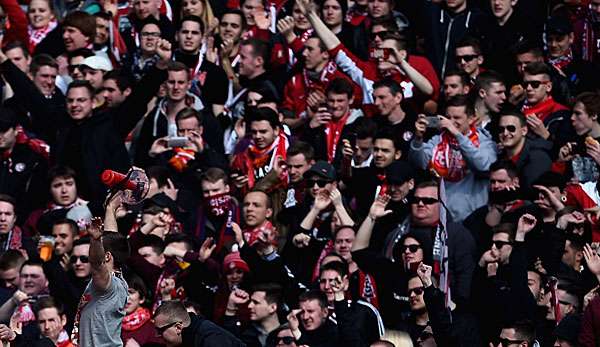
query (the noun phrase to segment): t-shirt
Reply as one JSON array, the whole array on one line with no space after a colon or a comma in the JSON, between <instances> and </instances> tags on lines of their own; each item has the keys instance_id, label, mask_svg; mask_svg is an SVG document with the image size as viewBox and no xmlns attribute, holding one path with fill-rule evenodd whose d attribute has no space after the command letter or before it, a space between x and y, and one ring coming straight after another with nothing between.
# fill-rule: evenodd
<instances>
[{"instance_id":1,"label":"t-shirt","mask_svg":"<svg viewBox=\"0 0 600 347\"><path fill-rule=\"evenodd\" d=\"M102 346L111 347L123 346L121 338L121 328L122 320L125 315L124 308L128 298L128 286L124 279L113 274L111 280L109 287L103 292L96 290L90 280L84 292L84 296L89 295L89 301L84 307L81 312L80 325L80 346L85 346L98 347Z\"/></svg>"}]
</instances>

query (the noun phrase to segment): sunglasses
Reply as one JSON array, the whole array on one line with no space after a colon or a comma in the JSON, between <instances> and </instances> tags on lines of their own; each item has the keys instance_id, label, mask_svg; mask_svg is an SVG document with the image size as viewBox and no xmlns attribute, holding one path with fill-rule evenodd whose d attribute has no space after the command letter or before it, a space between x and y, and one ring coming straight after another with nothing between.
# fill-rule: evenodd
<instances>
[{"instance_id":1,"label":"sunglasses","mask_svg":"<svg viewBox=\"0 0 600 347\"><path fill-rule=\"evenodd\" d=\"M313 180L308 180L309 187L313 187L316 184L319 188L323 188L328 184L332 182L327 180L311 179Z\"/></svg>"},{"instance_id":2,"label":"sunglasses","mask_svg":"<svg viewBox=\"0 0 600 347\"><path fill-rule=\"evenodd\" d=\"M409 253L414 253L418 251L421 247L420 245L415 244L412 244L408 245L402 245L400 249L401 251L401 253L405 253L408 248Z\"/></svg>"},{"instance_id":3,"label":"sunglasses","mask_svg":"<svg viewBox=\"0 0 600 347\"><path fill-rule=\"evenodd\" d=\"M296 341L295 340L294 337L290 336L285 336L281 337L277 337L276 341L274 342L277 344L281 342L284 344L288 345L291 344Z\"/></svg>"},{"instance_id":4,"label":"sunglasses","mask_svg":"<svg viewBox=\"0 0 600 347\"><path fill-rule=\"evenodd\" d=\"M515 133L517 129L518 128L514 125L510 125L506 126L498 126L499 132L501 134L507 131L510 133Z\"/></svg>"},{"instance_id":5,"label":"sunglasses","mask_svg":"<svg viewBox=\"0 0 600 347\"><path fill-rule=\"evenodd\" d=\"M425 205L431 205L436 203L440 201L439 200L435 198L429 197L420 197L414 196L410 199L410 203L419 205L418 204L422 203Z\"/></svg>"},{"instance_id":6,"label":"sunglasses","mask_svg":"<svg viewBox=\"0 0 600 347\"><path fill-rule=\"evenodd\" d=\"M471 61L479 56L479 55L474 54L476 55L468 55L456 56L456 59L459 61L463 60L468 63L468 62L472 62Z\"/></svg>"},{"instance_id":7,"label":"sunglasses","mask_svg":"<svg viewBox=\"0 0 600 347\"><path fill-rule=\"evenodd\" d=\"M165 331L179 323L182 323L178 321L175 321L175 322L168 324L162 327L155 327L155 329L158 335L161 336L163 335Z\"/></svg>"},{"instance_id":8,"label":"sunglasses","mask_svg":"<svg viewBox=\"0 0 600 347\"><path fill-rule=\"evenodd\" d=\"M372 40L376 40L374 39L378 38L382 39L384 35L385 35L389 32L387 31L378 31L380 32L375 32L370 34L370 39Z\"/></svg>"},{"instance_id":9,"label":"sunglasses","mask_svg":"<svg viewBox=\"0 0 600 347\"><path fill-rule=\"evenodd\" d=\"M501 249L504 245L512 245L512 242L504 241L492 241L492 245L496 247L497 249Z\"/></svg>"},{"instance_id":10,"label":"sunglasses","mask_svg":"<svg viewBox=\"0 0 600 347\"><path fill-rule=\"evenodd\" d=\"M74 64L72 65L68 65L68 72L71 74L75 72L75 70L77 70L81 71L83 66L84 65L78 64Z\"/></svg>"},{"instance_id":11,"label":"sunglasses","mask_svg":"<svg viewBox=\"0 0 600 347\"><path fill-rule=\"evenodd\" d=\"M70 263L73 264L75 264L79 259L81 262L82 263L88 263L89 261L89 257L84 255L80 256L72 255L69 259Z\"/></svg>"},{"instance_id":12,"label":"sunglasses","mask_svg":"<svg viewBox=\"0 0 600 347\"><path fill-rule=\"evenodd\" d=\"M497 338L496 340L496 344L495 342L494 345L498 345L499 344L503 347L507 347L514 344L519 344L525 341L523 340L512 340L504 338Z\"/></svg>"},{"instance_id":13,"label":"sunglasses","mask_svg":"<svg viewBox=\"0 0 600 347\"><path fill-rule=\"evenodd\" d=\"M540 85L549 83L549 81L523 81L522 83L521 81L521 86L525 89L529 86L530 86L534 89L536 89L541 86Z\"/></svg>"},{"instance_id":14,"label":"sunglasses","mask_svg":"<svg viewBox=\"0 0 600 347\"><path fill-rule=\"evenodd\" d=\"M424 287L420 286L422 287L417 287L410 289L408 289L407 293L409 297L413 293L416 295L422 295L424 291Z\"/></svg>"}]
</instances>

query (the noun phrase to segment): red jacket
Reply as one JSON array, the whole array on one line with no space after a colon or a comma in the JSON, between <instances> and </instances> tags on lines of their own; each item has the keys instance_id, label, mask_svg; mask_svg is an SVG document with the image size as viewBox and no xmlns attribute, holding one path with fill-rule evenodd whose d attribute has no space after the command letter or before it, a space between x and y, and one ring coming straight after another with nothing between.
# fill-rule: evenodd
<instances>
[{"instance_id":1,"label":"red jacket","mask_svg":"<svg viewBox=\"0 0 600 347\"><path fill-rule=\"evenodd\" d=\"M15 41L19 41L26 44L29 42L28 27L28 19L16 0L0 0L0 8L1 6L6 14L7 19L4 30L6 30L3 42L3 46Z\"/></svg>"},{"instance_id":2,"label":"red jacket","mask_svg":"<svg viewBox=\"0 0 600 347\"><path fill-rule=\"evenodd\" d=\"M596 347L600 346L600 297L596 297L590 302L585 310L583 317L579 335L579 345L583 347Z\"/></svg>"}]
</instances>

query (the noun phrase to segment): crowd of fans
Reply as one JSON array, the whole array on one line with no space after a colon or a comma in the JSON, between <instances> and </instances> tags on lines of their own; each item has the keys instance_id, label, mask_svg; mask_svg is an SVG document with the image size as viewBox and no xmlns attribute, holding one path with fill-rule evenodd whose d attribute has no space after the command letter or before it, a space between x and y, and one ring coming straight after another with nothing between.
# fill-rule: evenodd
<instances>
[{"instance_id":1,"label":"crowd of fans","mask_svg":"<svg viewBox=\"0 0 600 347\"><path fill-rule=\"evenodd\" d=\"M0 0L0 342L5 346L334 346L520 346L597 347L600 339L600 0ZM147 176L147 185L125 178L106 185L105 170Z\"/></svg>"}]
</instances>

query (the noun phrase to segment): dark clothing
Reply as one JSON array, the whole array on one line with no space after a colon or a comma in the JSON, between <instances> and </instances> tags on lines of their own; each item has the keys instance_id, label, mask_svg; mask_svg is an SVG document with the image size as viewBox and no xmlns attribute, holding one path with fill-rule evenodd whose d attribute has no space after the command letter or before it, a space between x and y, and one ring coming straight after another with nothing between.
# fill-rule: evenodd
<instances>
[{"instance_id":1,"label":"dark clothing","mask_svg":"<svg viewBox=\"0 0 600 347\"><path fill-rule=\"evenodd\" d=\"M225 315L223 321L223 327L230 332L236 336L244 343L249 347L260 347L265 346L268 336L266 332L261 331L261 328L256 324L252 322L246 325L241 323L237 316L229 316ZM263 341L265 343L261 342L261 336Z\"/></svg>"},{"instance_id":2,"label":"dark clothing","mask_svg":"<svg viewBox=\"0 0 600 347\"><path fill-rule=\"evenodd\" d=\"M204 105L224 105L227 99L228 91L228 79L223 69L219 66L205 59L204 58L197 72L195 71L199 58L199 54L188 54L177 50L174 54L174 60L185 64L194 74L192 84L190 91L194 94L201 98Z\"/></svg>"},{"instance_id":3,"label":"dark clothing","mask_svg":"<svg viewBox=\"0 0 600 347\"><path fill-rule=\"evenodd\" d=\"M203 317L198 316L194 314L190 314L191 322L189 326L183 329L182 336L183 341L182 346L191 347L241 347L246 345L230 333L211 322Z\"/></svg>"},{"instance_id":4,"label":"dark clothing","mask_svg":"<svg viewBox=\"0 0 600 347\"><path fill-rule=\"evenodd\" d=\"M361 300L357 301L350 300L334 301L335 320L338 324L339 333L344 335L346 340L352 345L363 346L369 345L381 338L383 334L383 325L379 316L379 312L369 304Z\"/></svg>"},{"instance_id":5,"label":"dark clothing","mask_svg":"<svg viewBox=\"0 0 600 347\"><path fill-rule=\"evenodd\" d=\"M133 52L137 49L136 40L136 35L141 32L142 26L146 21L138 19L134 13L132 13L127 17L132 25L128 28L121 32L121 36L127 47L127 52ZM160 15L160 17L158 20L158 25L160 29L161 34L161 38L173 43L175 39L175 27L168 17L164 15Z\"/></svg>"},{"instance_id":6,"label":"dark clothing","mask_svg":"<svg viewBox=\"0 0 600 347\"><path fill-rule=\"evenodd\" d=\"M550 170L552 162L548 153L548 147L544 147L544 145L537 141L534 141L528 138L525 142L524 146L516 159L512 158L516 165L519 173L519 182L521 187L526 190L529 190L535 181L544 173Z\"/></svg>"},{"instance_id":7,"label":"dark clothing","mask_svg":"<svg viewBox=\"0 0 600 347\"><path fill-rule=\"evenodd\" d=\"M301 335L300 339L296 342L298 346L299 345L307 345L313 347L333 347L342 346L349 347L357 344L356 343L347 345L340 343L339 338L344 335L338 331L338 326L330 320L328 318L320 327L315 330L311 331L304 331L301 324Z\"/></svg>"}]
</instances>

